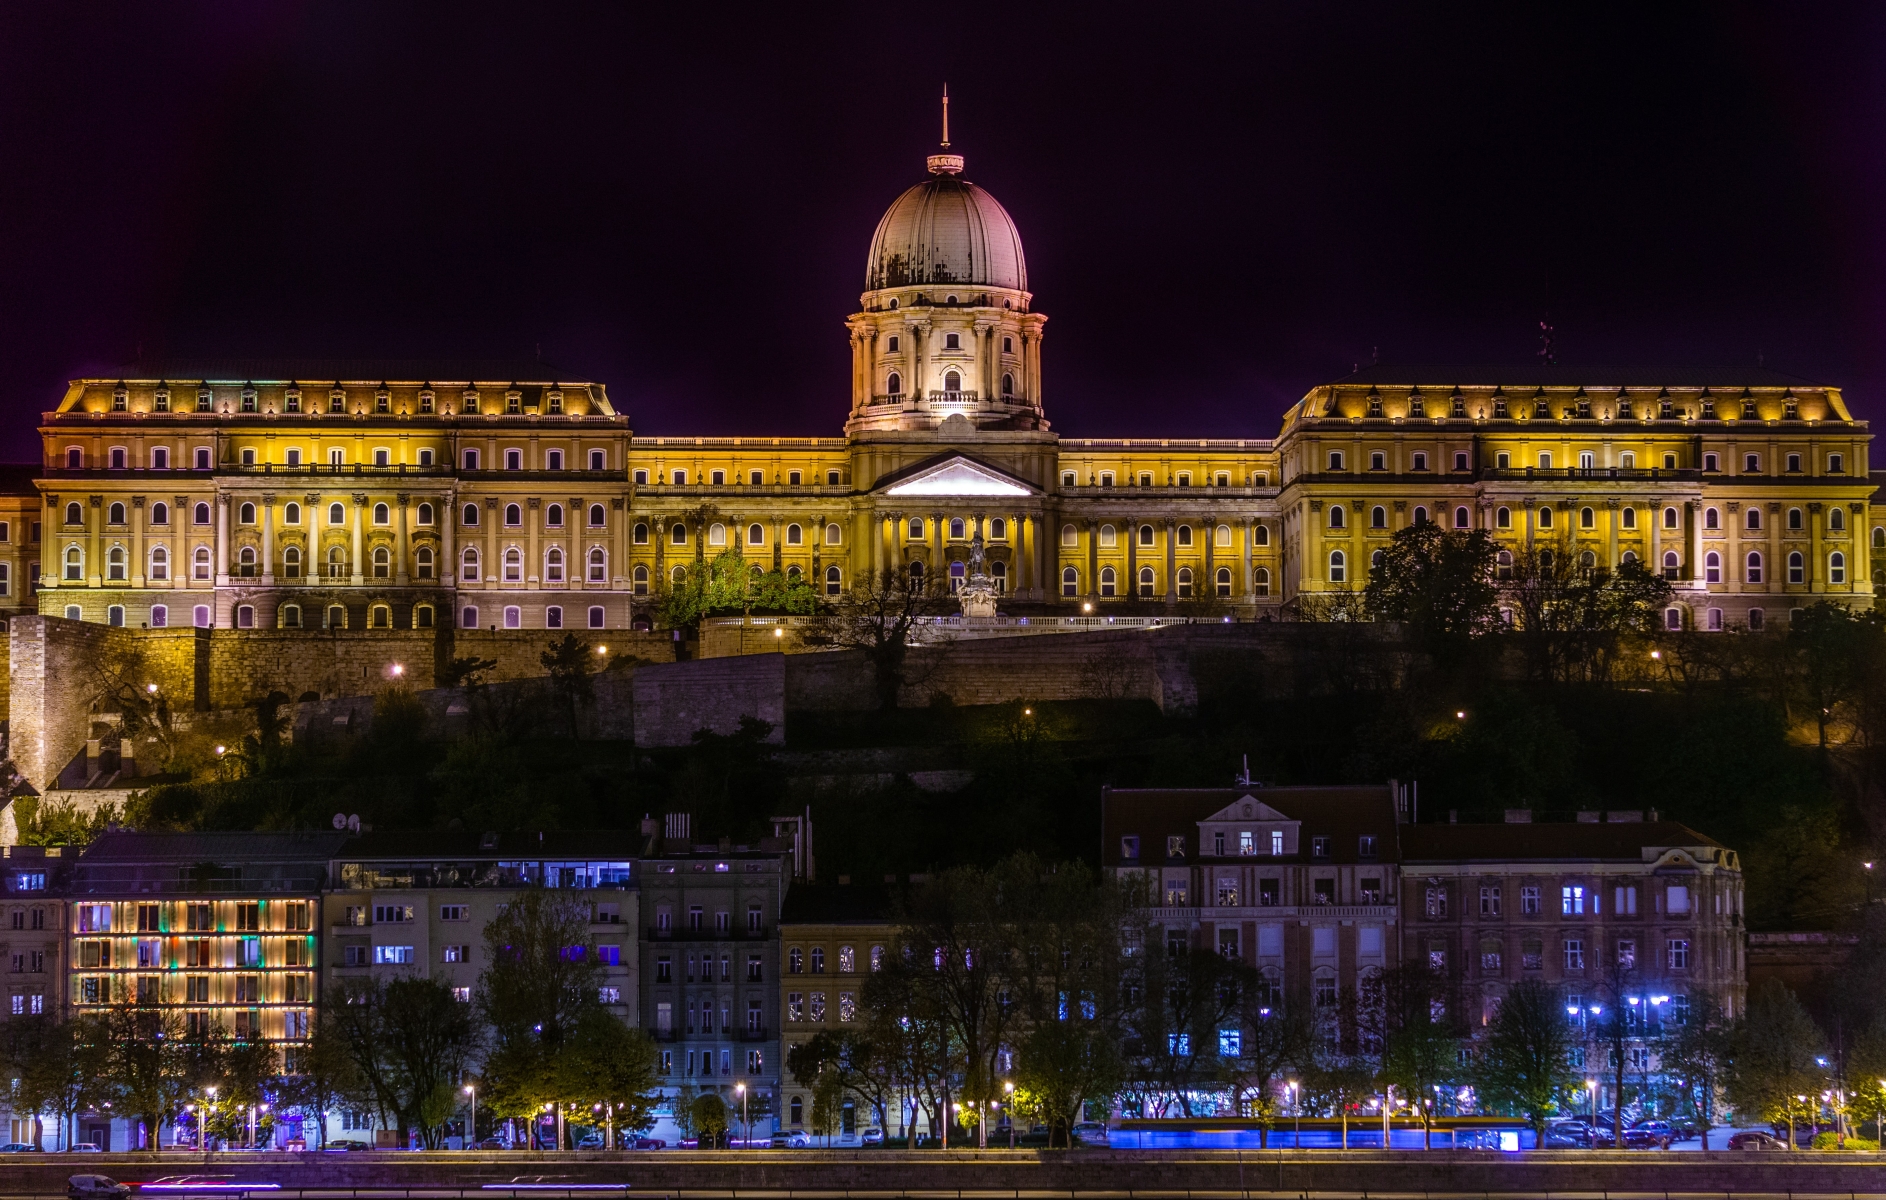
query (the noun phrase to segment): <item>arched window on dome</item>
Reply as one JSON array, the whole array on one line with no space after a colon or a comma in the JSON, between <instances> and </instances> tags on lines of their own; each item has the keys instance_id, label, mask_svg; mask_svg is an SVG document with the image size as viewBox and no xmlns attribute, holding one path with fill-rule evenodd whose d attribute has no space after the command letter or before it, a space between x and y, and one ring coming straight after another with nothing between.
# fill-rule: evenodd
<instances>
[{"instance_id":1,"label":"arched window on dome","mask_svg":"<svg viewBox=\"0 0 1886 1200\"><path fill-rule=\"evenodd\" d=\"M900 373L893 371L887 377L886 390L888 395L897 396L902 394L902 381Z\"/></svg>"},{"instance_id":2,"label":"arched window on dome","mask_svg":"<svg viewBox=\"0 0 1886 1200\"><path fill-rule=\"evenodd\" d=\"M1001 387L1003 396L1012 396L1014 393L1014 376L1010 373L1003 373L1001 380Z\"/></svg>"},{"instance_id":3,"label":"arched window on dome","mask_svg":"<svg viewBox=\"0 0 1886 1200\"><path fill-rule=\"evenodd\" d=\"M958 393L961 389L961 377L959 373L953 370L945 373L944 378L944 389L946 393Z\"/></svg>"}]
</instances>

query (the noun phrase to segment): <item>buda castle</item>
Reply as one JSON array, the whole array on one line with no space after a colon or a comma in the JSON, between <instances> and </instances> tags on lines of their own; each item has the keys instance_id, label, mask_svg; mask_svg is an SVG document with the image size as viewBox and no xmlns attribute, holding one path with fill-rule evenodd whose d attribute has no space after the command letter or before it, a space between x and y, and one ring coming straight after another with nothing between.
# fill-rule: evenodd
<instances>
[{"instance_id":1,"label":"buda castle","mask_svg":"<svg viewBox=\"0 0 1886 1200\"><path fill-rule=\"evenodd\" d=\"M1518 375L1462 367L1370 368L1309 390L1272 437L1128 439L1062 436L1049 421L1042 350L1047 316L1034 308L1019 229L995 198L966 178L963 156L941 152L886 211L870 243L858 310L846 321L852 352L849 414L838 437L638 437L601 382L563 375L542 363L146 362L75 382L43 421L40 470L0 481L0 589L12 610L125 626L239 629L622 629L650 627L657 596L690 565L732 549L834 596L884 571L963 584L977 534L1005 614L1151 612L1267 620L1309 598L1358 590L1393 533L1418 522L1491 532L1508 557L1531 547L1606 566L1639 560L1673 583L1669 628L1756 629L1819 600L1871 604L1874 552L1886 557L1886 514L1873 511L1866 424L1852 419L1838 389L1762 369L1583 371L1544 363Z\"/></svg>"}]
</instances>

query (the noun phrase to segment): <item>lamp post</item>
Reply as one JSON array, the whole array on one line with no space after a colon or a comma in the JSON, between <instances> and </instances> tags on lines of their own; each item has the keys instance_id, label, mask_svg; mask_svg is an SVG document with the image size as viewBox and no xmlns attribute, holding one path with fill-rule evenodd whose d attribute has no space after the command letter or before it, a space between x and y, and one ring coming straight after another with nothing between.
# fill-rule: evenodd
<instances>
[{"instance_id":1,"label":"lamp post","mask_svg":"<svg viewBox=\"0 0 1886 1200\"><path fill-rule=\"evenodd\" d=\"M1287 1093L1290 1095L1294 1126L1293 1137L1293 1148L1300 1149L1300 1083L1295 1080L1288 1080L1286 1084Z\"/></svg>"},{"instance_id":2,"label":"lamp post","mask_svg":"<svg viewBox=\"0 0 1886 1200\"><path fill-rule=\"evenodd\" d=\"M747 1090L744 1081L736 1083L736 1091L740 1098L743 1116L743 1129L744 1133L743 1140L750 1147L750 1122L748 1111Z\"/></svg>"},{"instance_id":3,"label":"lamp post","mask_svg":"<svg viewBox=\"0 0 1886 1200\"><path fill-rule=\"evenodd\" d=\"M1009 1098L1010 1104L1009 1135L1009 1147L1012 1151L1015 1147L1015 1129L1013 1115L1013 1106L1012 1097L1014 1090L1014 1085L1011 1081L1004 1084L1005 1096ZM1882 1081L1882 1087L1886 1089L1886 1081Z\"/></svg>"},{"instance_id":4,"label":"lamp post","mask_svg":"<svg viewBox=\"0 0 1886 1200\"><path fill-rule=\"evenodd\" d=\"M988 1102L978 1100L975 1104L978 1114L978 1149L983 1150L987 1148L987 1128Z\"/></svg>"},{"instance_id":5,"label":"lamp post","mask_svg":"<svg viewBox=\"0 0 1886 1200\"><path fill-rule=\"evenodd\" d=\"M1863 865L1866 884L1866 899L1869 910L1872 902L1871 895L1871 890L1875 861L1864 861Z\"/></svg>"},{"instance_id":6,"label":"lamp post","mask_svg":"<svg viewBox=\"0 0 1886 1200\"><path fill-rule=\"evenodd\" d=\"M463 1089L470 1101L470 1116L467 1128L467 1135L465 1149L472 1149L476 1142L476 1101L475 1086L471 1084L466 1084Z\"/></svg>"},{"instance_id":7,"label":"lamp post","mask_svg":"<svg viewBox=\"0 0 1886 1200\"><path fill-rule=\"evenodd\" d=\"M205 1126L209 1117L214 1111L217 1088L213 1085L206 1088L207 1101L205 1107L204 1122ZM200 1141L205 1157L206 1164L208 1163L210 1151L207 1139L207 1131L205 1127L201 1131Z\"/></svg>"}]
</instances>

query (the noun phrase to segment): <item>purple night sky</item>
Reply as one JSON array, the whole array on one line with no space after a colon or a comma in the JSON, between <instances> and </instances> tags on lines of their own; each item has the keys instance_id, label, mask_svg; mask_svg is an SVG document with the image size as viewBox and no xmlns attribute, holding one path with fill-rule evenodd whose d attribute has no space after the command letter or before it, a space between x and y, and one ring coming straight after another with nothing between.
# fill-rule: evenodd
<instances>
[{"instance_id":1,"label":"purple night sky","mask_svg":"<svg viewBox=\"0 0 1886 1200\"><path fill-rule=\"evenodd\" d=\"M949 81L954 149L1020 224L1039 310L1048 314L1044 400L1057 429L1071 435L1270 436L1285 405L1358 362L1526 362L1549 310L1561 363L1665 366L1755 363L1842 385L1862 418L1886 381L1886 7L1871 5L1442 6L1277 4L974 7L885 5L645 6L285 3L133 5L26 3L0 7L0 371L7 407L0 457L35 458L34 422L74 376L144 357L547 358L569 376L602 379L641 434L839 434L847 408L847 336L874 223L935 149L938 89Z\"/></svg>"}]
</instances>

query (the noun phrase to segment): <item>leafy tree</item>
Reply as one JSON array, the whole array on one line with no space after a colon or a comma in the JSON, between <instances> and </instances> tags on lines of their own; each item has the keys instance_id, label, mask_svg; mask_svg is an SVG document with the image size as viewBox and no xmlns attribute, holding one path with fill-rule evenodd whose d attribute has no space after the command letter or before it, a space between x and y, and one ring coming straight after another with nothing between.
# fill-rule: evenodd
<instances>
[{"instance_id":1,"label":"leafy tree","mask_svg":"<svg viewBox=\"0 0 1886 1200\"><path fill-rule=\"evenodd\" d=\"M868 1036L854 1030L822 1031L789 1049L786 1058L787 1071L802 1088L813 1089L824 1081L832 1081L870 1106L880 1128L888 1127L888 1110L898 1081L891 1069L892 1061Z\"/></svg>"},{"instance_id":2,"label":"leafy tree","mask_svg":"<svg viewBox=\"0 0 1886 1200\"><path fill-rule=\"evenodd\" d=\"M1768 979L1752 990L1744 1017L1738 1023L1732 1035L1732 1055L1726 1080L1727 1097L1738 1112L1765 1120L1789 1123L1791 1150L1794 1146L1793 1130L1797 1112L1801 1110L1800 1096L1808 1096L1816 1106L1825 1074L1818 1062L1824 1043L1819 1030L1792 992L1778 980Z\"/></svg>"},{"instance_id":3,"label":"leafy tree","mask_svg":"<svg viewBox=\"0 0 1886 1200\"><path fill-rule=\"evenodd\" d=\"M47 801L34 796L21 796L12 801L20 845L34 846L85 846L123 817L118 805L103 802L89 811L82 811L76 802Z\"/></svg>"},{"instance_id":4,"label":"leafy tree","mask_svg":"<svg viewBox=\"0 0 1886 1200\"><path fill-rule=\"evenodd\" d=\"M341 1107L374 1108L374 1098L361 1074L335 1021L324 1013L313 1027L308 1045L302 1052L295 1074L285 1076L276 1083L276 1104L285 1111L298 1112L315 1123L317 1148L324 1148L327 1116Z\"/></svg>"},{"instance_id":5,"label":"leafy tree","mask_svg":"<svg viewBox=\"0 0 1886 1200\"><path fill-rule=\"evenodd\" d=\"M1609 680L1620 644L1628 635L1653 633L1671 593L1668 583L1635 560L1622 564L1614 571L1602 565L1585 565L1575 546L1565 545L1531 547L1515 554L1509 577L1501 566L1501 594L1514 611L1518 639L1533 679L1543 683Z\"/></svg>"},{"instance_id":6,"label":"leafy tree","mask_svg":"<svg viewBox=\"0 0 1886 1200\"><path fill-rule=\"evenodd\" d=\"M1280 1010L1262 1003L1259 997L1247 992L1244 999L1243 1028L1238 1057L1224 1059L1222 1064L1238 1113L1259 1120L1261 1143L1267 1145L1268 1131L1278 1115L1277 1086L1287 1073L1301 1069L1314 1053L1315 1029L1309 1018L1288 1008Z\"/></svg>"},{"instance_id":7,"label":"leafy tree","mask_svg":"<svg viewBox=\"0 0 1886 1200\"><path fill-rule=\"evenodd\" d=\"M440 1126L456 1107L456 1089L480 1040L470 1007L454 997L450 986L436 979L404 975L390 980L346 981L330 991L323 1013L350 1051L358 1075L383 1119L391 1119L404 1142L410 1129L419 1129L428 1148L438 1148Z\"/></svg>"},{"instance_id":8,"label":"leafy tree","mask_svg":"<svg viewBox=\"0 0 1886 1200\"><path fill-rule=\"evenodd\" d=\"M1572 1079L1569 1067L1573 1036L1558 989L1542 980L1527 979L1512 986L1503 999L1481 1047L1476 1065L1478 1086L1487 1099L1519 1109L1531 1120L1539 1145L1543 1145L1546 1117Z\"/></svg>"},{"instance_id":9,"label":"leafy tree","mask_svg":"<svg viewBox=\"0 0 1886 1200\"><path fill-rule=\"evenodd\" d=\"M1431 1102L1436 1086L1449 1082L1458 1068L1458 1048L1463 1033L1459 1019L1459 998L1451 993L1446 977L1423 962L1411 961L1369 977L1363 987L1359 1010L1364 1042L1378 1049L1381 1080L1399 1088L1424 1113L1424 1139L1431 1138Z\"/></svg>"},{"instance_id":10,"label":"leafy tree","mask_svg":"<svg viewBox=\"0 0 1886 1200\"><path fill-rule=\"evenodd\" d=\"M811 638L830 646L861 650L872 668L880 711L893 711L898 705L900 692L906 687L908 650L917 631L929 620L954 610L954 602L941 578L926 576L917 581L891 567L874 576L869 576L821 613L813 625Z\"/></svg>"},{"instance_id":11,"label":"leafy tree","mask_svg":"<svg viewBox=\"0 0 1886 1200\"><path fill-rule=\"evenodd\" d=\"M596 664L589 643L567 632L561 639L553 640L540 656L540 662L548 674L551 690L564 714L569 736L573 741L579 739L580 732L578 721L579 711L593 705L595 697L592 676Z\"/></svg>"},{"instance_id":12,"label":"leafy tree","mask_svg":"<svg viewBox=\"0 0 1886 1200\"><path fill-rule=\"evenodd\" d=\"M813 1101L809 1117L809 1124L813 1134L825 1137L829 1148L832 1135L839 1132L842 1120L842 1100L845 1090L835 1070L818 1075L813 1081L812 1090Z\"/></svg>"},{"instance_id":13,"label":"leafy tree","mask_svg":"<svg viewBox=\"0 0 1886 1200\"><path fill-rule=\"evenodd\" d=\"M1709 1133L1717 1115L1716 1102L1733 1049L1732 1029L1723 1019L1719 1002L1712 994L1701 990L1690 993L1687 1014L1681 1025L1666 1023L1658 1048L1658 1058L1664 1073L1676 1081L1682 1105L1698 1119L1702 1132L1702 1148L1707 1150Z\"/></svg>"},{"instance_id":14,"label":"leafy tree","mask_svg":"<svg viewBox=\"0 0 1886 1200\"><path fill-rule=\"evenodd\" d=\"M1485 530L1449 530L1433 523L1423 523L1397 531L1372 570L1362 596L1365 611L1375 619L1404 623L1414 641L1438 655L1456 651L1462 642L1491 631L1498 622L1495 562L1499 547Z\"/></svg>"},{"instance_id":15,"label":"leafy tree","mask_svg":"<svg viewBox=\"0 0 1886 1200\"><path fill-rule=\"evenodd\" d=\"M1788 631L1788 644L1798 664L1795 674L1800 701L1810 710L1816 724L1819 749L1825 754L1829 744L1829 727L1862 692L1881 661L1886 615L1874 609L1859 611L1825 601L1794 612Z\"/></svg>"},{"instance_id":16,"label":"leafy tree","mask_svg":"<svg viewBox=\"0 0 1886 1200\"><path fill-rule=\"evenodd\" d=\"M42 1146L41 1112L67 1112L65 1101L82 1082L77 1041L78 1027L52 1013L40 1013L16 1017L0 1023L0 1065L5 1067L9 1081L8 1106L14 1114L33 1117L33 1143L36 1149Z\"/></svg>"},{"instance_id":17,"label":"leafy tree","mask_svg":"<svg viewBox=\"0 0 1886 1200\"><path fill-rule=\"evenodd\" d=\"M1125 1087L1144 1105L1150 1105L1149 1116L1161 1116L1168 1104L1176 1100L1182 1114L1190 1117L1193 1094L1209 1089L1223 1077L1217 1031L1240 1024L1247 1000L1257 983L1257 971L1240 961L1180 942L1166 947L1147 945L1145 954L1128 961L1128 999L1121 1022L1129 1059ZM1141 934L1148 941L1161 931L1154 926Z\"/></svg>"},{"instance_id":18,"label":"leafy tree","mask_svg":"<svg viewBox=\"0 0 1886 1200\"><path fill-rule=\"evenodd\" d=\"M1016 1059L1012 1105L1018 1115L1048 1125L1051 1147L1071 1145L1070 1127L1079 1120L1085 1102L1111 1096L1119 1088L1124 1072L1117 1045L1103 1021L1081 1017L1075 1009L1067 1019L1038 1021L1024 1038Z\"/></svg>"},{"instance_id":19,"label":"leafy tree","mask_svg":"<svg viewBox=\"0 0 1886 1200\"><path fill-rule=\"evenodd\" d=\"M478 689L484 687L485 675L497 667L497 660L479 658L476 654L454 657L436 676L437 685L441 688L455 688Z\"/></svg>"},{"instance_id":20,"label":"leafy tree","mask_svg":"<svg viewBox=\"0 0 1886 1200\"><path fill-rule=\"evenodd\" d=\"M726 1105L716 1092L706 1091L695 1097L690 1106L690 1124L695 1135L702 1143L719 1144L723 1142L729 1128L729 1113Z\"/></svg>"},{"instance_id":21,"label":"leafy tree","mask_svg":"<svg viewBox=\"0 0 1886 1200\"><path fill-rule=\"evenodd\" d=\"M577 1016L573 1032L559 1056L565 1101L582 1106L604 1105L611 1114L614 1125L640 1132L654 1125L658 1103L657 1048L646 1031L626 1025L599 1003L585 1006Z\"/></svg>"}]
</instances>

